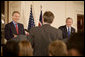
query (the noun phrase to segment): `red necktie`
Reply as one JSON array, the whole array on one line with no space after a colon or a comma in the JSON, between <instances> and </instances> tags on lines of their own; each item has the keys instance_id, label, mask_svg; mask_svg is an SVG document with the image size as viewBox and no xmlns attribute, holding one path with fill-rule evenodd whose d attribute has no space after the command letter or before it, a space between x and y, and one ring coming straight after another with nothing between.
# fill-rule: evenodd
<instances>
[{"instance_id":1,"label":"red necktie","mask_svg":"<svg viewBox=\"0 0 85 57\"><path fill-rule=\"evenodd\" d=\"M16 23L16 28L17 34L19 34L18 29L18 27Z\"/></svg>"}]
</instances>

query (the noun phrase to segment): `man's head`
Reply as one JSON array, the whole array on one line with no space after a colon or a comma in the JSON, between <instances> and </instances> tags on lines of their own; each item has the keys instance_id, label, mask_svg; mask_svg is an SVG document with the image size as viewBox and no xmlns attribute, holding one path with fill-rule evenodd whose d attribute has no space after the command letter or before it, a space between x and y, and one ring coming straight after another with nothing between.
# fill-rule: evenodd
<instances>
[{"instance_id":1,"label":"man's head","mask_svg":"<svg viewBox=\"0 0 85 57\"><path fill-rule=\"evenodd\" d=\"M69 56L79 56L84 55L84 33L83 32L79 33L81 32L77 33L76 33L72 35L70 39L69 39L67 43L68 53Z\"/></svg>"},{"instance_id":2,"label":"man's head","mask_svg":"<svg viewBox=\"0 0 85 57\"><path fill-rule=\"evenodd\" d=\"M68 17L66 20L66 24L69 28L71 26L73 22L72 18Z\"/></svg>"},{"instance_id":3,"label":"man's head","mask_svg":"<svg viewBox=\"0 0 85 57\"><path fill-rule=\"evenodd\" d=\"M53 41L49 46L49 56L66 56L67 54L67 49L66 45L63 41L59 40L55 40L57 41Z\"/></svg>"},{"instance_id":4,"label":"man's head","mask_svg":"<svg viewBox=\"0 0 85 57\"><path fill-rule=\"evenodd\" d=\"M18 11L14 11L12 14L12 18L14 22L17 22L18 21L20 17L20 13Z\"/></svg>"},{"instance_id":5,"label":"man's head","mask_svg":"<svg viewBox=\"0 0 85 57\"><path fill-rule=\"evenodd\" d=\"M51 24L52 23L54 18L54 14L50 11L46 11L43 15L43 18L44 22Z\"/></svg>"}]
</instances>

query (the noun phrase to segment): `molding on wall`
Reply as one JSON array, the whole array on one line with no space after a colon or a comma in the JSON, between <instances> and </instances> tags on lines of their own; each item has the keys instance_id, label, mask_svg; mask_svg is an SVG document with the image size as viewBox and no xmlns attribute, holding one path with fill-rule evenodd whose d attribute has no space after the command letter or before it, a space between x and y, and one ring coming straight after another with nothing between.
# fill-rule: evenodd
<instances>
[{"instance_id":1,"label":"molding on wall","mask_svg":"<svg viewBox=\"0 0 85 57\"><path fill-rule=\"evenodd\" d=\"M9 1L7 1L7 23L9 23Z\"/></svg>"}]
</instances>

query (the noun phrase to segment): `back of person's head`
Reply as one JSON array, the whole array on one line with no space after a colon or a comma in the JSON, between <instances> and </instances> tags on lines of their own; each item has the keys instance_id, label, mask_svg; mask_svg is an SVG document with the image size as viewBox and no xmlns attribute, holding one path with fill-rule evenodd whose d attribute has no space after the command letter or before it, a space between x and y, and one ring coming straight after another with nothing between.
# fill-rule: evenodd
<instances>
[{"instance_id":1,"label":"back of person's head","mask_svg":"<svg viewBox=\"0 0 85 57\"><path fill-rule=\"evenodd\" d=\"M49 56L66 56L67 54L67 49L66 45L63 41L59 40L55 40L57 41L52 41L54 42L50 43L49 48Z\"/></svg>"},{"instance_id":2,"label":"back of person's head","mask_svg":"<svg viewBox=\"0 0 85 57\"><path fill-rule=\"evenodd\" d=\"M82 32L78 32L80 33L76 33L72 35L71 36L71 37L68 41L67 43L68 53L69 56L80 56L84 55L84 33Z\"/></svg>"},{"instance_id":3,"label":"back of person's head","mask_svg":"<svg viewBox=\"0 0 85 57\"><path fill-rule=\"evenodd\" d=\"M33 56L33 50L30 42L26 40L22 40L24 41L20 41L19 44L19 56Z\"/></svg>"},{"instance_id":4,"label":"back of person's head","mask_svg":"<svg viewBox=\"0 0 85 57\"><path fill-rule=\"evenodd\" d=\"M4 48L3 55L4 56L18 56L19 49L18 44L17 42L13 40L9 40L6 44Z\"/></svg>"},{"instance_id":5,"label":"back of person's head","mask_svg":"<svg viewBox=\"0 0 85 57\"><path fill-rule=\"evenodd\" d=\"M46 11L43 15L44 22L52 24L50 23L52 23L54 18L54 14L50 11Z\"/></svg>"}]
</instances>

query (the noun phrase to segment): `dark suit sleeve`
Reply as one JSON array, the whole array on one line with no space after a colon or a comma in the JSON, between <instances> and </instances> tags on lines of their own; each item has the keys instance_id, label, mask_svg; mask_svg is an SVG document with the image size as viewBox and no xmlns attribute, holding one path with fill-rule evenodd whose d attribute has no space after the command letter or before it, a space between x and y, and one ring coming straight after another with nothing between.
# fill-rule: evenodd
<instances>
[{"instance_id":1,"label":"dark suit sleeve","mask_svg":"<svg viewBox=\"0 0 85 57\"><path fill-rule=\"evenodd\" d=\"M62 31L62 27L61 26L57 29L61 29Z\"/></svg>"},{"instance_id":2,"label":"dark suit sleeve","mask_svg":"<svg viewBox=\"0 0 85 57\"><path fill-rule=\"evenodd\" d=\"M75 32L75 27L74 29L74 34Z\"/></svg>"},{"instance_id":3,"label":"dark suit sleeve","mask_svg":"<svg viewBox=\"0 0 85 57\"><path fill-rule=\"evenodd\" d=\"M75 28L72 27L72 33L75 33Z\"/></svg>"},{"instance_id":4,"label":"dark suit sleeve","mask_svg":"<svg viewBox=\"0 0 85 57\"><path fill-rule=\"evenodd\" d=\"M9 24L6 24L5 27L5 37L8 41L11 37L12 36L14 36L10 34L10 29Z\"/></svg>"},{"instance_id":5,"label":"dark suit sleeve","mask_svg":"<svg viewBox=\"0 0 85 57\"><path fill-rule=\"evenodd\" d=\"M25 35L25 33L24 26L22 24L23 31L23 35Z\"/></svg>"}]
</instances>

